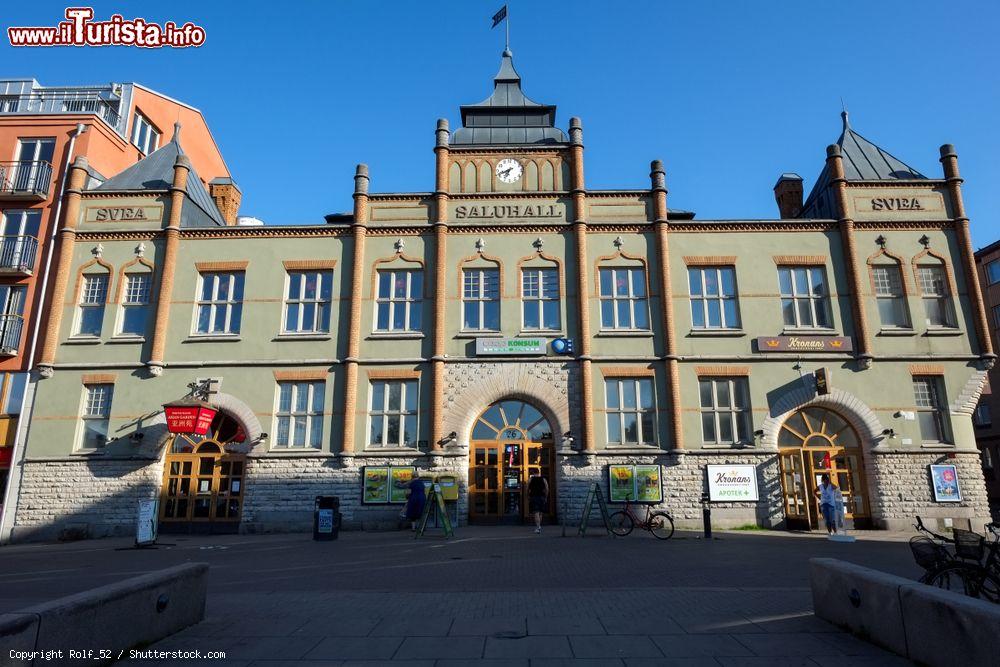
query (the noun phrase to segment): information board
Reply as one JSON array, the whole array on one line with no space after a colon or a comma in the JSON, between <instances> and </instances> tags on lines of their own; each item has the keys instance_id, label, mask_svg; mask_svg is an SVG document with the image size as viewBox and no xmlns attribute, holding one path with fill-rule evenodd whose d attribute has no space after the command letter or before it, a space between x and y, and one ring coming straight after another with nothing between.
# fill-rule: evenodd
<instances>
[{"instance_id":1,"label":"information board","mask_svg":"<svg viewBox=\"0 0 1000 667\"><path fill-rule=\"evenodd\" d=\"M146 546L154 544L157 538L159 499L139 501L138 506L136 535L135 542L136 546Z\"/></svg>"},{"instance_id":2,"label":"information board","mask_svg":"<svg viewBox=\"0 0 1000 667\"><path fill-rule=\"evenodd\" d=\"M755 501L759 500L756 466L752 465L706 465L710 502L728 502Z\"/></svg>"}]
</instances>

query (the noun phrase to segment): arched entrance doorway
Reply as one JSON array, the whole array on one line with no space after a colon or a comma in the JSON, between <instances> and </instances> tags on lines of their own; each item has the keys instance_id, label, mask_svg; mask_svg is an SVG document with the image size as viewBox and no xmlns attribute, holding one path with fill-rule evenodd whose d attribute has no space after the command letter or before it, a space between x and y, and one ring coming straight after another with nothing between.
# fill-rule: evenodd
<instances>
[{"instance_id":1,"label":"arched entrance doorway","mask_svg":"<svg viewBox=\"0 0 1000 667\"><path fill-rule=\"evenodd\" d=\"M230 443L243 442L247 437L238 421L219 410L206 435L180 434L173 436L166 454L160 504L160 525L163 532L194 532L223 533L236 532L240 521L244 493L245 455L226 452L225 446Z\"/></svg>"},{"instance_id":2,"label":"arched entrance doorway","mask_svg":"<svg viewBox=\"0 0 1000 667\"><path fill-rule=\"evenodd\" d=\"M548 480L550 492L546 518L553 517L555 504L554 451L552 432L548 421L540 411L530 404L519 400L501 400L489 406L474 422L470 445L469 502L470 523L520 523L528 518L527 483L530 475L539 474Z\"/></svg>"},{"instance_id":3,"label":"arched entrance doorway","mask_svg":"<svg viewBox=\"0 0 1000 667\"><path fill-rule=\"evenodd\" d=\"M779 457L784 509L789 528L820 528L821 516L816 490L823 474L829 474L832 482L840 488L843 494L847 519L859 527L868 525L872 517L864 472L863 452L857 431L838 413L826 407L814 406L796 411L782 424L778 435Z\"/></svg>"}]
</instances>

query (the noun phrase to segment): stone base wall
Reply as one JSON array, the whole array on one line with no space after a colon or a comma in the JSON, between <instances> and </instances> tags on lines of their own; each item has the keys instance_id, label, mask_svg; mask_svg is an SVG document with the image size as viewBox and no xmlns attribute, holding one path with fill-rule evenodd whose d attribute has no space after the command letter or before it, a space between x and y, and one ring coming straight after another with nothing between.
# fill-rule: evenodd
<instances>
[{"instance_id":1,"label":"stone base wall","mask_svg":"<svg viewBox=\"0 0 1000 667\"><path fill-rule=\"evenodd\" d=\"M139 501L158 498L164 469L162 461L145 459L93 460L25 462L12 539L17 541L134 535Z\"/></svg>"}]
</instances>

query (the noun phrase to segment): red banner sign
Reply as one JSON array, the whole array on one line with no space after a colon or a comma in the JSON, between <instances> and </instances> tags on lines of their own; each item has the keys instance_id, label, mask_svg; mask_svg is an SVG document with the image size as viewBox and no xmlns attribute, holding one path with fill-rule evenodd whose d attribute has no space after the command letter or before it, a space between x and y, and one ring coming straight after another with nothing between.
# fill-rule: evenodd
<instances>
[{"instance_id":1,"label":"red banner sign","mask_svg":"<svg viewBox=\"0 0 1000 667\"><path fill-rule=\"evenodd\" d=\"M194 405L187 406L167 405L165 409L168 430L173 433L181 433L201 435L205 435L218 411L213 408Z\"/></svg>"}]
</instances>

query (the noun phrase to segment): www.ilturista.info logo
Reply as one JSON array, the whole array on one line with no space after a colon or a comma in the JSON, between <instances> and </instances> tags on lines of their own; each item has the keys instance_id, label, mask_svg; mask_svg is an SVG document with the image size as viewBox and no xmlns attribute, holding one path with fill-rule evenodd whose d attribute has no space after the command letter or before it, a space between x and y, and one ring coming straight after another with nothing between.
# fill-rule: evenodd
<instances>
[{"instance_id":1,"label":"www.ilturista.info logo","mask_svg":"<svg viewBox=\"0 0 1000 667\"><path fill-rule=\"evenodd\" d=\"M7 27L10 44L15 47L91 46L136 46L146 48L172 47L177 48L196 47L204 44L206 37L205 29L190 22L178 26L173 20L160 25L140 18L124 19L122 15L114 14L106 21L93 21L94 12L92 7L70 7L65 10L66 21L60 21L56 27Z\"/></svg>"}]
</instances>

